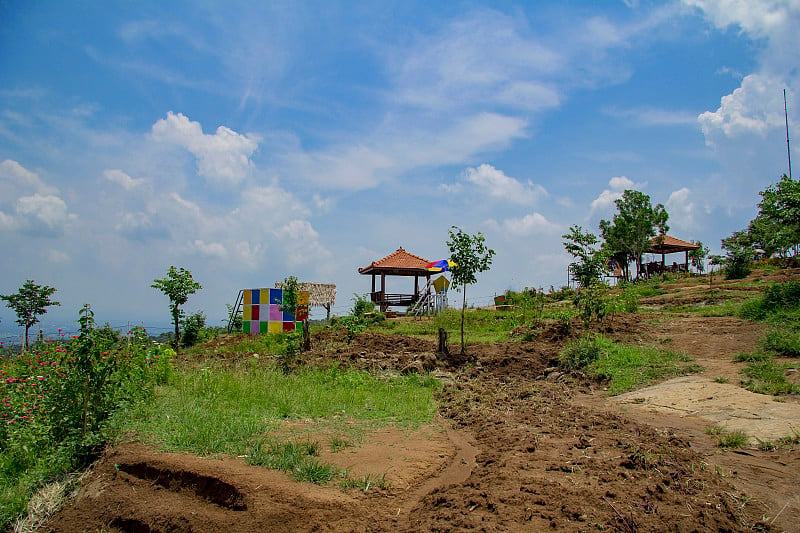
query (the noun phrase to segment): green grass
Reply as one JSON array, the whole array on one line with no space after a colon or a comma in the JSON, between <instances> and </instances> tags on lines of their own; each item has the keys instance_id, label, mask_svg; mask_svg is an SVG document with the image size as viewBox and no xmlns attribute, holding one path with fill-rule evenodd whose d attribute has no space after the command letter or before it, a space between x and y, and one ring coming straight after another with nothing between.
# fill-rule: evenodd
<instances>
[{"instance_id":1,"label":"green grass","mask_svg":"<svg viewBox=\"0 0 800 533\"><path fill-rule=\"evenodd\" d=\"M468 309L465 314L465 334L466 342L497 342L508 340L510 331L525 322L522 313L511 311L502 313L491 309ZM437 337L439 328L444 328L449 334L451 343L460 342L461 310L449 309L432 318L409 319L398 321L388 321L371 329L375 331L394 334L430 338Z\"/></svg>"},{"instance_id":2,"label":"green grass","mask_svg":"<svg viewBox=\"0 0 800 533\"><path fill-rule=\"evenodd\" d=\"M721 448L731 449L736 448L744 448L749 444L750 438L746 433L741 430L735 430L731 431L719 426L713 426L706 431L710 434L714 436L716 441L716 445Z\"/></svg>"},{"instance_id":3,"label":"green grass","mask_svg":"<svg viewBox=\"0 0 800 533\"><path fill-rule=\"evenodd\" d=\"M782 356L793 357L800 357L800 331L787 328L776 328L768 330L762 340L762 346L764 350L775 353Z\"/></svg>"},{"instance_id":4,"label":"green grass","mask_svg":"<svg viewBox=\"0 0 800 533\"><path fill-rule=\"evenodd\" d=\"M275 428L280 420L335 418L373 424L417 425L431 420L435 412L433 394L439 383L432 377L412 375L383 379L362 371L331 369L303 369L289 376L271 368L252 366L232 369L188 369L176 374L170 384L158 388L150 401L131 412L125 421L124 427L143 440L157 444L164 449L202 454L222 454L245 455L253 445Z\"/></svg>"},{"instance_id":5,"label":"green grass","mask_svg":"<svg viewBox=\"0 0 800 533\"><path fill-rule=\"evenodd\" d=\"M608 381L608 391L611 396L642 387L652 382L666 378L702 371L702 367L693 363L690 357L682 353L648 347L626 345L617 343L601 335L594 335L572 341L565 346L560 355L561 364L569 369L573 369L585 367L591 376Z\"/></svg>"},{"instance_id":6,"label":"green grass","mask_svg":"<svg viewBox=\"0 0 800 533\"><path fill-rule=\"evenodd\" d=\"M787 363L777 362L772 356L768 355L765 359L751 361L741 372L749 379L743 381L743 385L750 391L758 393L771 395L794 394L800 394L800 385L792 383L786 379L786 371L791 368L795 369L800 368L800 363Z\"/></svg>"},{"instance_id":7,"label":"green grass","mask_svg":"<svg viewBox=\"0 0 800 533\"><path fill-rule=\"evenodd\" d=\"M306 481L318 484L324 484L339 476L344 476L345 473L333 465L322 462L317 458L319 454L319 444L315 441L287 442L258 440L252 445L245 460L250 464L288 472L296 481Z\"/></svg>"}]
</instances>

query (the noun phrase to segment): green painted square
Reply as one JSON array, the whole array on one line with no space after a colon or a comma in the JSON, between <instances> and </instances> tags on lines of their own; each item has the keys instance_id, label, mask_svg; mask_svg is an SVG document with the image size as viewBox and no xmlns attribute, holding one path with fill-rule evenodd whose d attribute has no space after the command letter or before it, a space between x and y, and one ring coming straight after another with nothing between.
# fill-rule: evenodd
<instances>
[{"instance_id":1,"label":"green painted square","mask_svg":"<svg viewBox=\"0 0 800 533\"><path fill-rule=\"evenodd\" d=\"M268 334L269 332L269 322L265 321L261 321L259 327L259 333L264 334Z\"/></svg>"},{"instance_id":2,"label":"green painted square","mask_svg":"<svg viewBox=\"0 0 800 533\"><path fill-rule=\"evenodd\" d=\"M242 324L243 329L243 333L250 333L250 326L251 322L248 320L244 320Z\"/></svg>"}]
</instances>

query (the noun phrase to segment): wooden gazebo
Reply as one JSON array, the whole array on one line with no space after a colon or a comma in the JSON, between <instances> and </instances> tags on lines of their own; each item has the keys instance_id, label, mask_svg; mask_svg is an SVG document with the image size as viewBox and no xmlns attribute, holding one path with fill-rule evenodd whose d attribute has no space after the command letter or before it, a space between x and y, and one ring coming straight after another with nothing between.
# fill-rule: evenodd
<instances>
[{"instance_id":1,"label":"wooden gazebo","mask_svg":"<svg viewBox=\"0 0 800 533\"><path fill-rule=\"evenodd\" d=\"M426 288L433 272L426 270L426 266L431 263L428 260L408 252L401 247L393 253L358 270L361 275L371 275L372 279L370 298L383 312L392 306L399 306L408 307L415 303L421 298L420 287L420 278L424 278ZM397 276L414 277L414 292L410 294L386 293L386 276ZM380 290L376 290L376 276L380 276Z\"/></svg>"},{"instance_id":2,"label":"wooden gazebo","mask_svg":"<svg viewBox=\"0 0 800 533\"><path fill-rule=\"evenodd\" d=\"M670 270L665 263L665 257L667 254L684 252L684 261L683 265L678 265L680 270L684 272L688 272L689 259L688 255L690 251L701 248L699 244L684 241L668 235L662 235L650 239L651 245L646 253L661 254L660 271L665 271ZM650 265L648 265L648 274L650 274Z\"/></svg>"}]
</instances>

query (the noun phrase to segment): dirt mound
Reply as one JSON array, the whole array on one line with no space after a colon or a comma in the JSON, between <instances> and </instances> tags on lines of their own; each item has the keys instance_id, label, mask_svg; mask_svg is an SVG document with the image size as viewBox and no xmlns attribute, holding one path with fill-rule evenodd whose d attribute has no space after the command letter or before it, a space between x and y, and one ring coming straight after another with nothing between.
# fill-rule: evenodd
<instances>
[{"instance_id":1,"label":"dirt mound","mask_svg":"<svg viewBox=\"0 0 800 533\"><path fill-rule=\"evenodd\" d=\"M304 355L306 364L339 364L362 369L399 372L416 361L427 361L444 383L438 394L441 418L415 432L394 428L377 429L351 450L323 457L360 474L385 473L391 484L380 490L363 491L293 482L284 474L246 465L240 458L200 458L184 454L164 453L130 443L108 451L80 492L47 526L49 531L69 532L91 530L136 532L271 531L433 531L473 530L492 531L667 531L742 531L789 528L796 523L796 504L781 510L783 492L761 490L756 500L743 490L772 475L757 472L758 465L782 464L778 489L797 486L800 461L795 452L778 453L747 463L730 459L723 470L710 438L701 429L667 425L664 418L639 410L624 413L591 382L553 370L563 338L551 339L545 329L529 341L473 345L468 348L474 362L457 367L435 355L436 343L428 340L371 333L359 335L349 343L343 332L327 332L314 339L314 351ZM678 316L654 322L644 315L615 316L606 326L608 334L632 342L655 343L720 363L715 373L722 372L730 352L758 338L746 323L703 321ZM317 431L296 421L282 428L287 432ZM693 344L694 336L681 333L701 328L709 340ZM712 348L719 332L717 356Z\"/></svg>"}]
</instances>

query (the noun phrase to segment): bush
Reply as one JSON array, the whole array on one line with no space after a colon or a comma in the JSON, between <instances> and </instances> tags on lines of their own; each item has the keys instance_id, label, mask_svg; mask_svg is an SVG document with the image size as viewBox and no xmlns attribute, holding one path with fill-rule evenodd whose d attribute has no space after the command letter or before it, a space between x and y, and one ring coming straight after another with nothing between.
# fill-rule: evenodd
<instances>
[{"instance_id":1,"label":"bush","mask_svg":"<svg viewBox=\"0 0 800 533\"><path fill-rule=\"evenodd\" d=\"M756 321L765 319L767 315L768 309L764 304L764 299L762 297L747 300L742 303L738 312L738 316L743 319Z\"/></svg>"},{"instance_id":2,"label":"bush","mask_svg":"<svg viewBox=\"0 0 800 533\"><path fill-rule=\"evenodd\" d=\"M785 281L787 282L773 284L765 289L764 294L763 301L765 308L773 310L794 308L800 306L800 282L796 281Z\"/></svg>"},{"instance_id":3,"label":"bush","mask_svg":"<svg viewBox=\"0 0 800 533\"><path fill-rule=\"evenodd\" d=\"M765 350L771 351L783 356L794 357L800 357L800 331L795 331L783 329L772 329L767 332L763 340L763 346Z\"/></svg>"},{"instance_id":4,"label":"bush","mask_svg":"<svg viewBox=\"0 0 800 533\"><path fill-rule=\"evenodd\" d=\"M752 272L752 264L749 255L736 253L726 257L724 271L725 269L725 278L728 280L743 279Z\"/></svg>"},{"instance_id":5,"label":"bush","mask_svg":"<svg viewBox=\"0 0 800 533\"><path fill-rule=\"evenodd\" d=\"M201 341L201 334L206 325L206 316L201 310L184 318L181 322L182 333L181 336L181 344L185 347L191 347Z\"/></svg>"},{"instance_id":6,"label":"bush","mask_svg":"<svg viewBox=\"0 0 800 533\"><path fill-rule=\"evenodd\" d=\"M561 367L567 370L578 370L583 369L598 360L606 352L611 341L599 335L586 335L566 344L559 354L559 363Z\"/></svg>"}]
</instances>

